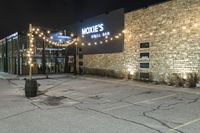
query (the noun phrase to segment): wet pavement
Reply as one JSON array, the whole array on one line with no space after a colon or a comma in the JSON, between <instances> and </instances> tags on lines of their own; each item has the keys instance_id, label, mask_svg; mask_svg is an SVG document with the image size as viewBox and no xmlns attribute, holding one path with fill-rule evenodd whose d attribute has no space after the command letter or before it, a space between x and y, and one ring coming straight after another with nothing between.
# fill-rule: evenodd
<instances>
[{"instance_id":1,"label":"wet pavement","mask_svg":"<svg viewBox=\"0 0 200 133\"><path fill-rule=\"evenodd\" d=\"M37 97L29 99L24 98L24 80L0 80L0 133L42 133L46 132L51 133L107 133L173 133L197 133L200 129L200 92L198 89L176 88L163 85L157 85L145 83L105 78L89 77L82 77L69 76L64 77L38 80L40 93Z\"/></svg>"}]
</instances>

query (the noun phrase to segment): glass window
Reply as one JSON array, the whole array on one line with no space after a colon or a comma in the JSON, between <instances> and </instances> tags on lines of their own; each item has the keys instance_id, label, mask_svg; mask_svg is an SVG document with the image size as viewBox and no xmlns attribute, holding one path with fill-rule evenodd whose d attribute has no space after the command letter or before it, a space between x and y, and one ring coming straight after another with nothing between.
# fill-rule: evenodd
<instances>
[{"instance_id":1,"label":"glass window","mask_svg":"<svg viewBox=\"0 0 200 133\"><path fill-rule=\"evenodd\" d=\"M142 80L144 80L147 79L145 80L149 79L149 73L140 73L140 79Z\"/></svg>"},{"instance_id":2,"label":"glass window","mask_svg":"<svg viewBox=\"0 0 200 133\"><path fill-rule=\"evenodd\" d=\"M140 58L143 59L149 59L149 53L148 52L146 53L140 53Z\"/></svg>"},{"instance_id":3,"label":"glass window","mask_svg":"<svg viewBox=\"0 0 200 133\"><path fill-rule=\"evenodd\" d=\"M150 46L149 42L144 42L146 43L140 43L140 48L149 48Z\"/></svg>"},{"instance_id":4,"label":"glass window","mask_svg":"<svg viewBox=\"0 0 200 133\"><path fill-rule=\"evenodd\" d=\"M149 68L149 63L140 63L140 68Z\"/></svg>"}]
</instances>

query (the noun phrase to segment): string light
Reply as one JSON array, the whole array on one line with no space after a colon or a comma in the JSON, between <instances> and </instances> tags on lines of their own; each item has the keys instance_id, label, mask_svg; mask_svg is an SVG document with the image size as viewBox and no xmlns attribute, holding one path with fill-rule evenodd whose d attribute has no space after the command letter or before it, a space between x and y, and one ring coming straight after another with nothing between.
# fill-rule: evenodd
<instances>
[{"instance_id":1,"label":"string light","mask_svg":"<svg viewBox=\"0 0 200 133\"><path fill-rule=\"evenodd\" d=\"M84 38L85 36L83 35L72 40L66 42L65 40L60 39L59 42L64 44L58 44L58 43L53 41L53 37L48 35L45 36L43 32L39 33L40 32L39 31L37 27L35 31L33 28L33 30L36 35L38 33L40 34L37 36L42 37L43 37L44 40L51 44L55 46L68 46L72 44L78 45L79 44L83 46L85 45L85 43L90 46L90 45L94 45L103 44L104 42L107 43L110 41L112 41L116 39L118 39L125 34L129 32L127 30L123 30L119 33L112 36L105 36L105 38L103 38L98 42L82 42L80 41L84 41L80 39L80 37ZM186 30L184 31L186 32L190 32L190 29L188 29L188 31L186 26L183 26L178 29ZM161 34L164 34L168 31L161 30L163 31L160 31ZM152 36L156 33L153 32L149 32L149 35ZM199 25L196 23L192 25L194 26L192 27L196 27L195 28ZM176 29L172 29L172 32L176 32L178 30ZM127 35L129 39L132 38L132 35ZM72 37L76 36L72 33L69 35ZM59 32L59 35L63 35L63 32ZM140 34L138 35L141 37L144 35ZM50 34L50 32L48 29L47 33ZM30 36L29 33L28 35Z\"/></svg>"}]
</instances>

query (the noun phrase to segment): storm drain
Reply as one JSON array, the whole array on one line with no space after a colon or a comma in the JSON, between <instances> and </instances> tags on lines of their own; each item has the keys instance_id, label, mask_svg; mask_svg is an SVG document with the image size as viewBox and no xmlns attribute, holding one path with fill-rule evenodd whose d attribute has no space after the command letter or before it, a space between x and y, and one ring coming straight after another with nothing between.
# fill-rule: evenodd
<instances>
[{"instance_id":1,"label":"storm drain","mask_svg":"<svg viewBox=\"0 0 200 133\"><path fill-rule=\"evenodd\" d=\"M41 103L43 103L50 106L57 106L63 103L61 102L64 98L65 99L67 98L65 96L55 97L57 96L48 96L47 99L46 99Z\"/></svg>"}]
</instances>

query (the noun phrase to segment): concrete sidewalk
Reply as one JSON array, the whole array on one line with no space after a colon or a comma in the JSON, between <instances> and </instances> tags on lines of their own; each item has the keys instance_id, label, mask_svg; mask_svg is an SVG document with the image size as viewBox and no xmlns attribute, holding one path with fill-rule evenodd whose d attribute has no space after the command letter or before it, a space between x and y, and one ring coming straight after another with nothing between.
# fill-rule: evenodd
<instances>
[{"instance_id":1,"label":"concrete sidewalk","mask_svg":"<svg viewBox=\"0 0 200 133\"><path fill-rule=\"evenodd\" d=\"M5 80L13 80L16 79L14 80L19 79L18 75L10 74L4 72L0 72L0 79Z\"/></svg>"},{"instance_id":2,"label":"concrete sidewalk","mask_svg":"<svg viewBox=\"0 0 200 133\"><path fill-rule=\"evenodd\" d=\"M74 78L79 79L90 80L107 83L111 83L123 85L127 85L135 87L150 88L150 89L165 90L173 91L178 92L183 92L187 93L200 94L200 88L187 88L179 87L169 86L165 84L154 84L151 82L145 82L132 80L122 79L117 79L108 77L104 77L89 75L77 75L66 73L62 74L50 74L48 75L48 79L57 79ZM0 73L0 79L9 80L24 80L29 78L29 76L27 75L23 75L21 76L9 74L1 72ZM47 76L43 74L39 74L37 75L33 75L32 78L35 79L39 80L43 80L47 79ZM40 85L40 90L44 91L47 87L41 86Z\"/></svg>"}]
</instances>

